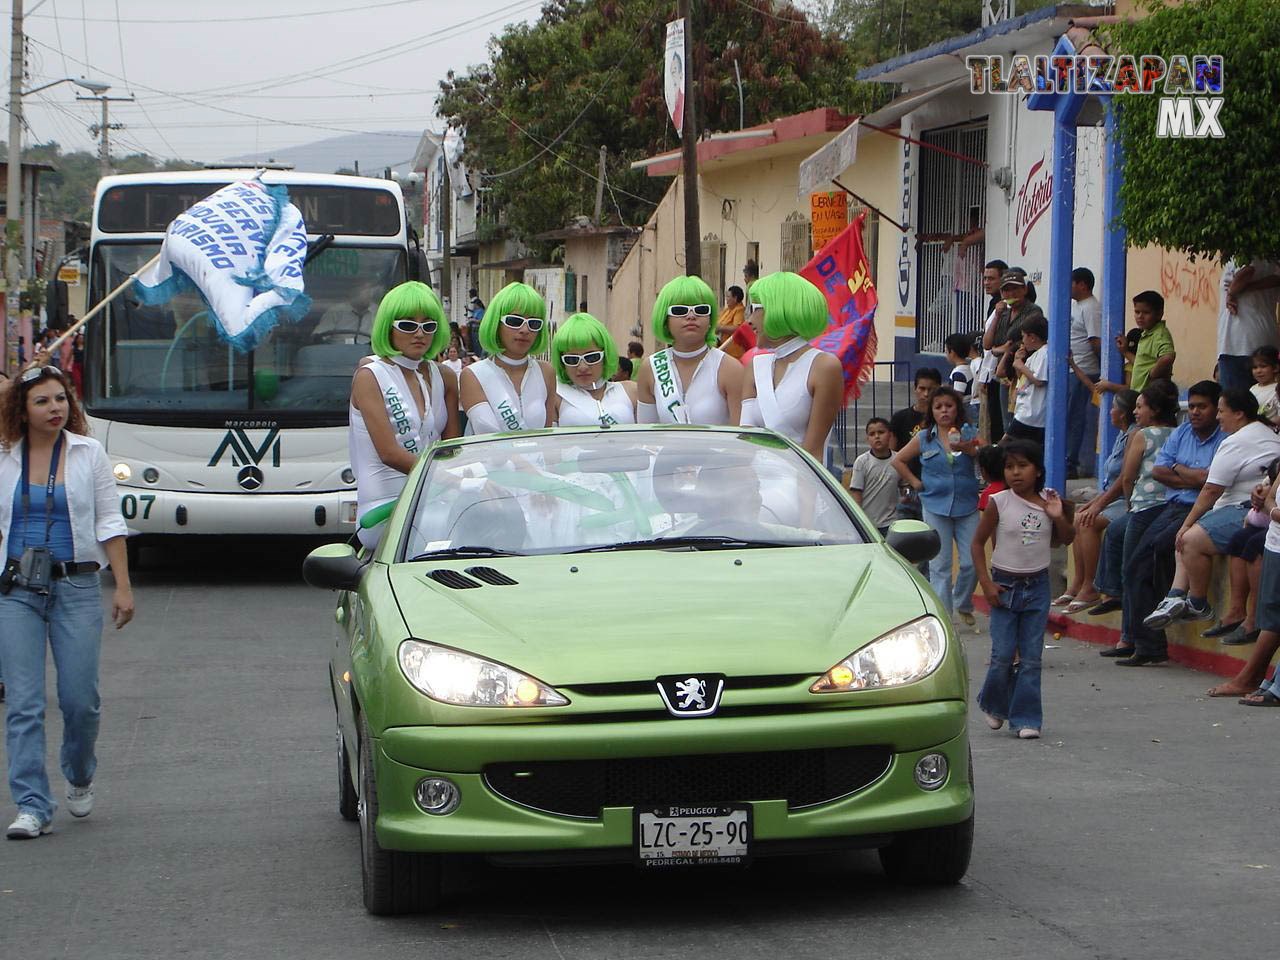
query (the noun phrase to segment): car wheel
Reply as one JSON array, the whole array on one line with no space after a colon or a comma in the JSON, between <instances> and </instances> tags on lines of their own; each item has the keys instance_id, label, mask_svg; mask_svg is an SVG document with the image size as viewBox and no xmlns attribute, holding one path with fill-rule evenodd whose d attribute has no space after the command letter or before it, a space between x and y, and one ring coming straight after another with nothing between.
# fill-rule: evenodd
<instances>
[{"instance_id":1,"label":"car wheel","mask_svg":"<svg viewBox=\"0 0 1280 960\"><path fill-rule=\"evenodd\" d=\"M368 912L377 915L391 915L420 912L434 907L440 900L441 881L440 858L436 855L420 854L382 849L378 841L375 829L378 813L378 801L371 740L365 719L361 715L359 753L360 793L358 811L360 827L363 900Z\"/></svg>"},{"instance_id":2,"label":"car wheel","mask_svg":"<svg viewBox=\"0 0 1280 960\"><path fill-rule=\"evenodd\" d=\"M355 822L359 819L358 802L358 795L350 773L349 754L339 725L336 734L337 745L338 781L338 810L344 820Z\"/></svg>"},{"instance_id":3,"label":"car wheel","mask_svg":"<svg viewBox=\"0 0 1280 960\"><path fill-rule=\"evenodd\" d=\"M968 819L957 824L914 831L897 835L891 844L878 850L881 863L888 877L893 881L915 886L930 886L953 885L959 882L967 872L972 850L974 820L972 815Z\"/></svg>"}]
</instances>

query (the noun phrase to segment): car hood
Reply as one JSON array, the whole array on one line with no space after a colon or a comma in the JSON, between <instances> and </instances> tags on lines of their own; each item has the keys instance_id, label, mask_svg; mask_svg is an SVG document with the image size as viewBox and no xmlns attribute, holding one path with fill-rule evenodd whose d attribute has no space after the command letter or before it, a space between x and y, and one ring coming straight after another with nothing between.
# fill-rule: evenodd
<instances>
[{"instance_id":1,"label":"car hood","mask_svg":"<svg viewBox=\"0 0 1280 960\"><path fill-rule=\"evenodd\" d=\"M892 552L881 544L695 552L648 550L607 553L400 564L390 568L391 585L412 636L467 651L512 666L553 685L649 680L658 675L703 671L736 676L817 675L866 642L929 611L913 578ZM457 573L478 567L496 570L517 583L459 590L438 581L439 571Z\"/></svg>"}]
</instances>

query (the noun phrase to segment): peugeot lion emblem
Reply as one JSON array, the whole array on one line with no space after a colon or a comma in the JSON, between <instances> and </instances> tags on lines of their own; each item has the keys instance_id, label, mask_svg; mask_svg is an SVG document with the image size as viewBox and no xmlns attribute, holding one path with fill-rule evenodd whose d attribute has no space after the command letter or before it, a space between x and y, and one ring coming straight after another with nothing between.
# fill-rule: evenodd
<instances>
[{"instance_id":1,"label":"peugeot lion emblem","mask_svg":"<svg viewBox=\"0 0 1280 960\"><path fill-rule=\"evenodd\" d=\"M691 718L712 716L718 708L725 683L725 677L721 674L702 674L698 675L679 675L659 677L656 681L657 688L664 704L671 715L678 718Z\"/></svg>"}]
</instances>

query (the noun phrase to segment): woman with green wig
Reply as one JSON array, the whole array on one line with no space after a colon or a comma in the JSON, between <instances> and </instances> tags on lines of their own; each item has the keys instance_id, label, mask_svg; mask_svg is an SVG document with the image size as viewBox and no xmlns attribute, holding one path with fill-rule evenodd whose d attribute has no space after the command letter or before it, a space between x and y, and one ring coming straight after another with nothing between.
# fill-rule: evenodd
<instances>
[{"instance_id":1,"label":"woman with green wig","mask_svg":"<svg viewBox=\"0 0 1280 960\"><path fill-rule=\"evenodd\" d=\"M462 408L467 415L467 435L535 429L555 425L555 401L554 376L551 365L530 355L544 351L548 338L545 301L533 287L515 281L502 289L489 303L480 326L479 334L482 347L491 356L464 368L460 382Z\"/></svg>"},{"instance_id":2,"label":"woman with green wig","mask_svg":"<svg viewBox=\"0 0 1280 960\"><path fill-rule=\"evenodd\" d=\"M660 291L651 313L654 338L670 346L652 353L637 375L637 420L644 423L736 424L739 420L743 368L715 346L717 311L715 294L703 280L695 275L672 279Z\"/></svg>"},{"instance_id":3,"label":"woman with green wig","mask_svg":"<svg viewBox=\"0 0 1280 960\"><path fill-rule=\"evenodd\" d=\"M553 364L558 380L556 391L556 420L559 426L607 426L635 422L635 383L611 381L618 368L618 354L612 335L600 321L588 313L576 313L567 318L559 327L552 341Z\"/></svg>"},{"instance_id":4,"label":"woman with green wig","mask_svg":"<svg viewBox=\"0 0 1280 960\"><path fill-rule=\"evenodd\" d=\"M393 288L383 297L372 325L371 341L375 356L358 368L353 379L349 417L349 454L357 485L357 514L360 518L396 499L418 457L436 440L457 437L457 383L452 372L432 359L446 347L450 334L440 299L422 282L410 281ZM382 524L360 528L358 535L363 545L372 548L381 537Z\"/></svg>"},{"instance_id":5,"label":"woman with green wig","mask_svg":"<svg viewBox=\"0 0 1280 960\"><path fill-rule=\"evenodd\" d=\"M745 426L764 426L794 440L822 463L824 459L828 438L843 401L844 383L842 365L836 356L811 346L810 341L823 333L828 325L827 301L819 289L806 279L792 272L775 272L756 281L747 293L751 305L748 318L757 334L758 346L766 352L754 357L744 379L741 423Z\"/></svg>"}]
</instances>

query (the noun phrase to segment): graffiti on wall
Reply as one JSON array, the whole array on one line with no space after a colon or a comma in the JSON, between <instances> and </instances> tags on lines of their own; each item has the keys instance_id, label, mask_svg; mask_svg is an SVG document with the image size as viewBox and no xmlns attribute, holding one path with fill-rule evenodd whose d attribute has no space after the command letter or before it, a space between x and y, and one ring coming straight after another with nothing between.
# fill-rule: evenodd
<instances>
[{"instance_id":1,"label":"graffiti on wall","mask_svg":"<svg viewBox=\"0 0 1280 960\"><path fill-rule=\"evenodd\" d=\"M1162 250L1160 256L1160 273L1161 293L1168 302L1178 301L1185 309L1209 308L1216 309L1219 297L1219 283L1222 272L1222 265L1204 258L1193 262L1185 255L1174 251Z\"/></svg>"}]
</instances>

